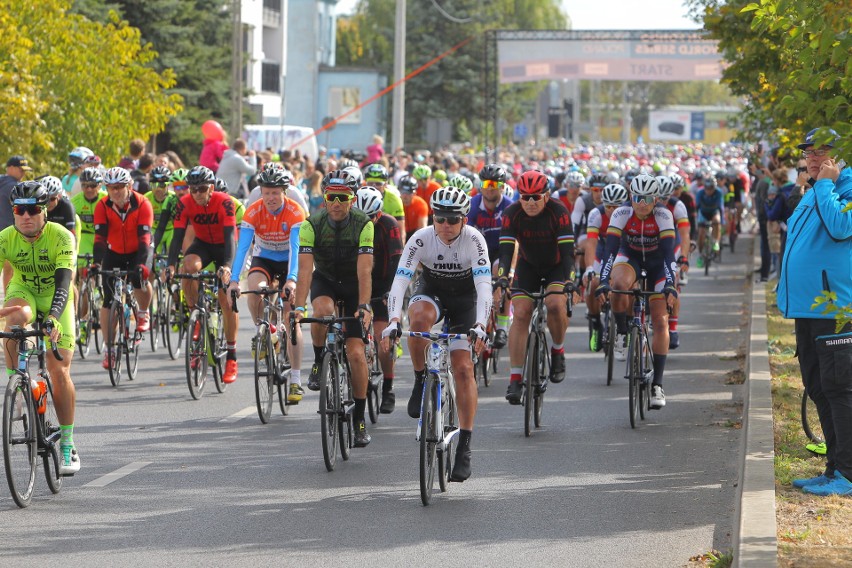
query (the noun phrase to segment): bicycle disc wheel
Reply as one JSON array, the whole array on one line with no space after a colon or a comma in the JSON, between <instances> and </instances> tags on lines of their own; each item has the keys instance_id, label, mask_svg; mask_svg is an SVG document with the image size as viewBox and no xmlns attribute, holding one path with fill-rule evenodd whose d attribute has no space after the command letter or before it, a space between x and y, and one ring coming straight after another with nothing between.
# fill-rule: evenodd
<instances>
[{"instance_id":1,"label":"bicycle disc wheel","mask_svg":"<svg viewBox=\"0 0 852 568\"><path fill-rule=\"evenodd\" d=\"M331 353L326 352L323 357L319 375L320 382L319 413L321 421L321 429L323 456L327 470L333 471L337 458L338 424L339 416L335 407L337 372Z\"/></svg>"},{"instance_id":2,"label":"bicycle disc wheel","mask_svg":"<svg viewBox=\"0 0 852 568\"><path fill-rule=\"evenodd\" d=\"M160 314L162 290L159 280L155 280L151 283L152 289L152 300L149 307L149 334L151 349L152 352L156 352L159 347L160 333Z\"/></svg>"},{"instance_id":3,"label":"bicycle disc wheel","mask_svg":"<svg viewBox=\"0 0 852 568\"><path fill-rule=\"evenodd\" d=\"M62 477L59 473L60 461L59 447L60 427L55 408L51 383L47 380L46 409L38 423L41 430L40 437L45 446L41 449L43 460L44 471L48 487L54 495L60 491L62 483Z\"/></svg>"},{"instance_id":4,"label":"bicycle disc wheel","mask_svg":"<svg viewBox=\"0 0 852 568\"><path fill-rule=\"evenodd\" d=\"M136 330L136 317L134 316L129 322L125 320L128 325L124 335L125 341L125 357L127 365L127 374L129 380L133 380L137 377L139 352L141 344L141 336L137 337L138 332ZM132 310L135 315L138 309L134 303Z\"/></svg>"},{"instance_id":5,"label":"bicycle disc wheel","mask_svg":"<svg viewBox=\"0 0 852 568\"><path fill-rule=\"evenodd\" d=\"M90 353L91 335L90 323L87 310L91 310L92 303L91 302L90 293L87 279L83 279L80 288L75 320L77 327L77 346L81 359L86 359ZM82 307L86 304L86 310Z\"/></svg>"},{"instance_id":6,"label":"bicycle disc wheel","mask_svg":"<svg viewBox=\"0 0 852 568\"><path fill-rule=\"evenodd\" d=\"M271 344L268 324L262 323L255 337L254 364L255 391L258 414L262 423L267 424L270 420L273 401L274 376L275 372L272 359Z\"/></svg>"},{"instance_id":7,"label":"bicycle disc wheel","mask_svg":"<svg viewBox=\"0 0 852 568\"><path fill-rule=\"evenodd\" d=\"M629 407L630 423L632 428L636 428L637 420L639 409L639 389L642 378L641 372L639 348L638 341L639 341L638 330L634 328L630 332L628 343L627 373L629 388Z\"/></svg>"},{"instance_id":8,"label":"bicycle disc wheel","mask_svg":"<svg viewBox=\"0 0 852 568\"><path fill-rule=\"evenodd\" d=\"M524 409L524 432L526 437L531 436L531 420L534 402L533 395L538 382L539 359L538 339L538 335L534 333L528 336L526 356L523 371L523 396L522 394Z\"/></svg>"},{"instance_id":9,"label":"bicycle disc wheel","mask_svg":"<svg viewBox=\"0 0 852 568\"><path fill-rule=\"evenodd\" d=\"M12 376L8 382L4 399L2 431L4 462L8 485L14 501L19 507L24 508L30 504L35 484L37 451L36 412L29 387L24 384L25 378L19 373Z\"/></svg>"},{"instance_id":10,"label":"bicycle disc wheel","mask_svg":"<svg viewBox=\"0 0 852 568\"><path fill-rule=\"evenodd\" d=\"M198 400L202 397L208 369L208 358L206 350L206 341L207 331L206 318L199 310L195 309L191 313L188 321L184 353L186 377L189 390L193 399ZM197 338L193 338L196 324L200 327Z\"/></svg>"},{"instance_id":11,"label":"bicycle disc wheel","mask_svg":"<svg viewBox=\"0 0 852 568\"><path fill-rule=\"evenodd\" d=\"M124 334L124 318L123 307L114 301L108 317L109 326L105 334L106 343L108 352L112 354L108 368L111 383L115 388L120 384L121 378L121 371L123 351L122 346L122 338Z\"/></svg>"},{"instance_id":12,"label":"bicycle disc wheel","mask_svg":"<svg viewBox=\"0 0 852 568\"><path fill-rule=\"evenodd\" d=\"M436 401L437 395L437 384L438 378L430 372L423 402L421 418L419 476L421 500L424 505L429 505L432 496L435 478L436 466L436 445L440 435L437 431Z\"/></svg>"},{"instance_id":13,"label":"bicycle disc wheel","mask_svg":"<svg viewBox=\"0 0 852 568\"><path fill-rule=\"evenodd\" d=\"M803 392L801 408L801 419L804 432L808 439L817 444L824 443L823 433L815 404L805 392Z\"/></svg>"},{"instance_id":14,"label":"bicycle disc wheel","mask_svg":"<svg viewBox=\"0 0 852 568\"><path fill-rule=\"evenodd\" d=\"M448 481L453 469L455 454L458 442L458 432L451 438L442 452L444 453L438 455L438 464L439 484L442 492L448 491ZM446 437L446 435L457 429L457 415L454 398L445 384L445 390L442 403L442 410L444 429L443 436Z\"/></svg>"},{"instance_id":15,"label":"bicycle disc wheel","mask_svg":"<svg viewBox=\"0 0 852 568\"><path fill-rule=\"evenodd\" d=\"M614 350L616 338L616 328L615 319L610 310L606 315L606 331L607 335L605 356L607 361L607 386L611 385L613 377L614 363Z\"/></svg>"},{"instance_id":16,"label":"bicycle disc wheel","mask_svg":"<svg viewBox=\"0 0 852 568\"><path fill-rule=\"evenodd\" d=\"M224 335L224 324L221 311L217 317L219 324L215 330L208 329L208 354L209 362L213 372L214 383L218 393L224 393L228 385L224 382L225 360L227 352L227 347Z\"/></svg>"},{"instance_id":17,"label":"bicycle disc wheel","mask_svg":"<svg viewBox=\"0 0 852 568\"><path fill-rule=\"evenodd\" d=\"M549 370L547 367L546 343L540 336L539 341L539 353L537 359L538 378L537 387L543 384L547 377ZM533 415L535 428L540 428L542 416L545 393L541 388L535 388L533 392L534 402Z\"/></svg>"}]
</instances>

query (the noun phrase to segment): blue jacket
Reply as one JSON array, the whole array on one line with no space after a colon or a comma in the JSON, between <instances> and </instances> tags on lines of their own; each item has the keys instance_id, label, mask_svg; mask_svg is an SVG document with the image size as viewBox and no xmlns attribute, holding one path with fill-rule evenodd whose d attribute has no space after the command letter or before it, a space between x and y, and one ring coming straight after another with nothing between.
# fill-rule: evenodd
<instances>
[{"instance_id":1,"label":"blue jacket","mask_svg":"<svg viewBox=\"0 0 852 568\"><path fill-rule=\"evenodd\" d=\"M839 306L852 305L852 212L842 213L841 209L852 199L852 168L846 167L840 174L835 185L830 179L819 180L803 197L788 221L788 233L777 294L777 304L785 318L797 318L833 319L832 314L823 314L821 307L812 310L813 302L825 289L837 293Z\"/></svg>"}]
</instances>

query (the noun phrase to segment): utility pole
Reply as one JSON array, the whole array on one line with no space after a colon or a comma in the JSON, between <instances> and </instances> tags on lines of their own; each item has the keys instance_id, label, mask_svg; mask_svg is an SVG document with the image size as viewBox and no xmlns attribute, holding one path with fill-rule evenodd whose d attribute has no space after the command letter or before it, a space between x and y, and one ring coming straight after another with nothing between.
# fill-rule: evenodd
<instances>
[{"instance_id":1,"label":"utility pole","mask_svg":"<svg viewBox=\"0 0 852 568\"><path fill-rule=\"evenodd\" d=\"M406 7L406 0L396 0L394 48L394 81L398 81L405 77ZM392 105L391 152L395 152L397 148L402 148L404 144L405 94L405 83L401 82L393 91Z\"/></svg>"},{"instance_id":2,"label":"utility pole","mask_svg":"<svg viewBox=\"0 0 852 568\"><path fill-rule=\"evenodd\" d=\"M232 0L232 58L231 105L230 136L232 141L241 136L242 132L243 98L243 56L241 10L241 0Z\"/></svg>"}]
</instances>

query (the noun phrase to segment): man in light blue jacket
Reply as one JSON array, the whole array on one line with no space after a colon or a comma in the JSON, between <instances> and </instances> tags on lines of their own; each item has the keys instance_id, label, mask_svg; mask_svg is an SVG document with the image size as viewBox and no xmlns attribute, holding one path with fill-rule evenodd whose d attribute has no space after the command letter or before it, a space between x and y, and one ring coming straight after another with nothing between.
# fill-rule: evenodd
<instances>
[{"instance_id":1,"label":"man in light blue jacket","mask_svg":"<svg viewBox=\"0 0 852 568\"><path fill-rule=\"evenodd\" d=\"M834 131L829 131L835 139L817 147L814 143L818 129L813 129L799 146L806 158L811 188L805 187L803 197L788 221L788 234L778 289L777 305L786 318L794 318L798 357L804 384L809 397L815 402L826 443L826 468L823 474L814 478L794 480L794 486L816 495L852 495L852 328L848 325L837 334L833 314L823 314L821 306L814 307L814 300L825 291L837 293L837 306L852 306L852 212L842 212L852 197L852 168L842 169L833 147L838 138Z\"/></svg>"}]
</instances>

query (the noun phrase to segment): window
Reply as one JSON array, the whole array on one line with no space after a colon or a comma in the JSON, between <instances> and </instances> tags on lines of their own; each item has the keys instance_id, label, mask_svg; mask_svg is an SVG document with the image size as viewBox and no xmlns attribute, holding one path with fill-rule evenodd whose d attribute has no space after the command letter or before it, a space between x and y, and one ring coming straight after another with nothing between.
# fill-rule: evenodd
<instances>
[{"instance_id":1,"label":"window","mask_svg":"<svg viewBox=\"0 0 852 568\"><path fill-rule=\"evenodd\" d=\"M269 62L262 62L261 85L261 92L280 93L280 85L281 79L280 64Z\"/></svg>"}]
</instances>

